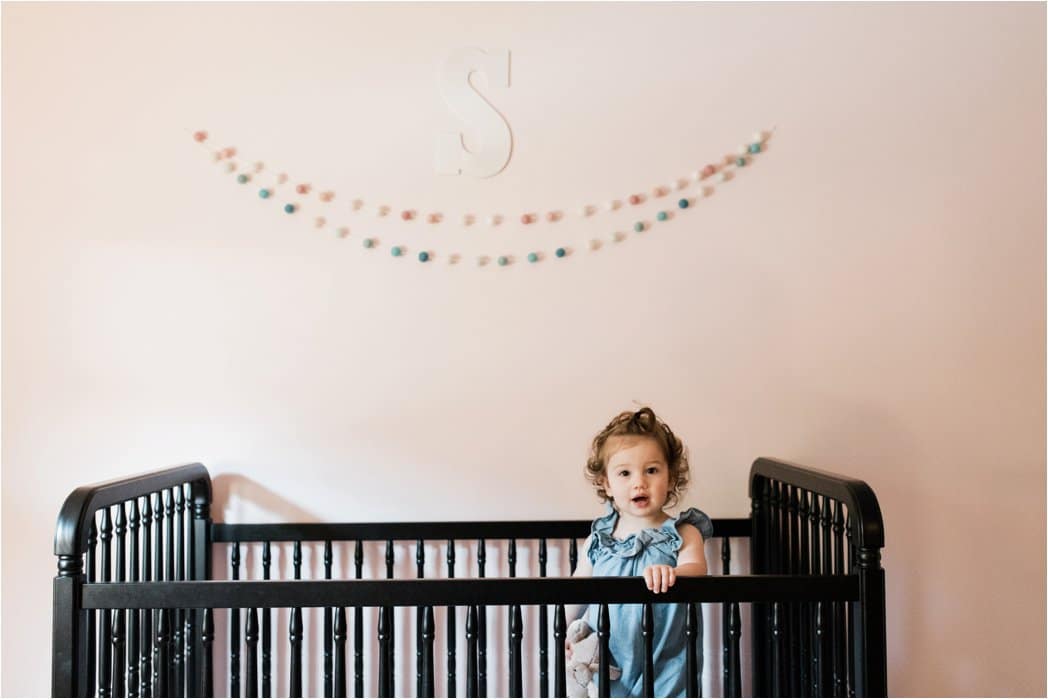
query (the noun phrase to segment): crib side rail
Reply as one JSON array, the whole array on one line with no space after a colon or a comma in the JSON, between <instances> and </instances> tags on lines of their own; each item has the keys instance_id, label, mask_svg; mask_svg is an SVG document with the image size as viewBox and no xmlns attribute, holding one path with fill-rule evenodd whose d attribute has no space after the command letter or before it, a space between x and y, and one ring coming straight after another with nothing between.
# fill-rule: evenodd
<instances>
[{"instance_id":1,"label":"crib side rail","mask_svg":"<svg viewBox=\"0 0 1048 699\"><path fill-rule=\"evenodd\" d=\"M88 609L139 608L163 609L212 608L342 607L514 605L673 603L852 601L859 600L859 585L855 576L728 575L724 576L680 577L671 589L657 595L648 591L642 577L544 578L480 578L380 580L242 581L136 582L87 584L83 589L83 606Z\"/></svg>"},{"instance_id":2,"label":"crib side rail","mask_svg":"<svg viewBox=\"0 0 1048 699\"><path fill-rule=\"evenodd\" d=\"M886 620L884 571L880 562L884 539L883 522L878 499L865 481L769 458L758 458L751 467L750 482L752 534L750 541L752 568L755 573L811 576L829 575L854 577L859 585L859 599L851 603L835 602L824 610L801 603L781 607L756 604L752 618L754 645L754 690L756 695L816 695L827 692L837 696L887 696ZM819 665L811 661L818 650L831 647L846 649L838 656L835 650L832 663ZM819 615L827 616L828 632L821 637L814 631Z\"/></svg>"},{"instance_id":3,"label":"crib side rail","mask_svg":"<svg viewBox=\"0 0 1048 699\"><path fill-rule=\"evenodd\" d=\"M266 683L267 669L259 660L258 617L273 611L286 620L287 637L273 641L271 660L284 668L291 696L303 696L305 668L315 664L304 653L303 641L312 631L302 608L333 608L334 627L323 629L324 647L331 646L331 689L324 696L345 697L351 680L357 687L355 696L362 696L364 664L359 662L351 679L347 659L360 656L365 637L358 636L349 649L348 618L353 609L355 626L364 612L378 621L371 628L371 641L377 644L377 696L404 696L409 690L394 686L394 666L409 661L396 652L392 634L394 607L416 607L422 619L422 642L417 659L422 681L416 695L434 697L434 672L441 662L434 650L434 608L463 608L466 612L466 696L488 696L484 689L483 648L484 609L506 606L509 622L507 696L522 697L521 643L548 645L552 650L554 691L541 696L564 696L566 604L592 604L599 609L597 629L600 639L600 696L609 696L609 605L634 603L645 607L644 635L652 637L657 630L655 607L676 604L686 616L687 696L699 696L702 633L700 603L733 603L738 619L738 603L761 601L780 604L858 600L858 581L852 576L736 576L681 577L669 592L656 595L647 590L642 577L545 578L277 581L220 581L87 584L83 589L85 607L92 609L159 609L161 627L168 628L170 616L183 609L202 607L205 620L213 620L221 610L247 614L243 678L248 696L258 696L259 679ZM552 630L540 623L537 630L522 623L522 606L543 609L548 604L553 608ZM210 666L205 666L196 678L198 696L213 696L215 688ZM173 646L170 636L160 633L157 644L161 664L170 661ZM214 624L205 621L200 634L206 650L213 648ZM739 658L739 634L733 633L724 650ZM655 682L650 644L645 682ZM733 669L729 686L740 687L739 670ZM654 697L653 684L644 693Z\"/></svg>"},{"instance_id":4,"label":"crib side rail","mask_svg":"<svg viewBox=\"0 0 1048 699\"><path fill-rule=\"evenodd\" d=\"M96 693L135 696L139 678L151 669L151 659L147 662L146 644L139 640L152 638L152 615L127 614L125 608L97 614L82 607L82 588L98 581L202 580L210 576L210 527L211 479L203 464L193 463L76 488L65 500L56 523L54 546L58 569L53 585L52 695L57 696L92 696ZM196 636L200 618L193 613L177 615L178 628L172 631L179 638ZM201 653L189 647L177 657L180 670L190 673ZM112 671L116 662L122 667L124 657L136 657L141 649L143 662L126 675Z\"/></svg>"},{"instance_id":5,"label":"crib side rail","mask_svg":"<svg viewBox=\"0 0 1048 699\"><path fill-rule=\"evenodd\" d=\"M553 520L549 521L487 521L351 523L215 523L211 527L213 543L384 541L559 539L583 539L590 534L591 520ZM714 528L713 538L750 536L751 520L747 518L721 518L712 520Z\"/></svg>"}]
</instances>

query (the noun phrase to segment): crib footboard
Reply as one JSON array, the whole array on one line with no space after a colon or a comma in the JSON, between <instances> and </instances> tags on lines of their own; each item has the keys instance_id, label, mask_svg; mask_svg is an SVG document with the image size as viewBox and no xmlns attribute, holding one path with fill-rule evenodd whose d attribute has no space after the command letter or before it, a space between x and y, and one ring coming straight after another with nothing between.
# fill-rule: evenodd
<instances>
[{"instance_id":1,"label":"crib footboard","mask_svg":"<svg viewBox=\"0 0 1048 699\"><path fill-rule=\"evenodd\" d=\"M59 563L53 586L52 696L148 696L155 679L166 695L185 689L180 677L194 676L204 655L201 638L202 613L185 610L169 619L150 610L108 609L99 614L84 608L82 597L86 584L105 583L206 580L210 577L210 524L211 482L207 469L201 464L189 464L75 489L64 503L57 522L54 551ZM178 653L171 664L177 671L156 673L162 659L154 658L155 637L162 631L178 641ZM161 630L162 619L170 625Z\"/></svg>"},{"instance_id":2,"label":"crib footboard","mask_svg":"<svg viewBox=\"0 0 1048 699\"><path fill-rule=\"evenodd\" d=\"M752 617L755 696L887 696L885 577L880 561L884 542L883 521L876 496L866 482L815 469L761 457L751 467L750 485L752 533L751 540L751 562L754 574L819 575L846 576L858 582L858 599L853 601L785 602L755 604Z\"/></svg>"}]
</instances>

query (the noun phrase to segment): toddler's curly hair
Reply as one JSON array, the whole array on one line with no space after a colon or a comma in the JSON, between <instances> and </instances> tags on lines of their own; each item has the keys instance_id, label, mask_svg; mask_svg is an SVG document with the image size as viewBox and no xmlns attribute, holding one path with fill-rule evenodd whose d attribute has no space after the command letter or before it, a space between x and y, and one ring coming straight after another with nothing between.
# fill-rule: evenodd
<instances>
[{"instance_id":1,"label":"toddler's curly hair","mask_svg":"<svg viewBox=\"0 0 1048 699\"><path fill-rule=\"evenodd\" d=\"M586 478L597 488L597 495L604 503L612 500L600 482L606 477L607 460L610 455L607 451L608 440L619 437L651 438L660 446L668 467L669 475L669 489L666 506L673 507L689 483L689 465L687 451L680 439L676 437L667 424L657 417L651 408L644 407L634 412L626 411L619 414L594 438L586 466Z\"/></svg>"}]
</instances>

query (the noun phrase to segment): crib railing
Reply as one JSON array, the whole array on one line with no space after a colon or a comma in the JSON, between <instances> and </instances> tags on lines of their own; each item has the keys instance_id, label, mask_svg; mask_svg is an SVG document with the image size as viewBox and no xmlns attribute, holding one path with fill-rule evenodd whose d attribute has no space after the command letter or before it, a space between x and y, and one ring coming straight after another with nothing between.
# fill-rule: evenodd
<instances>
[{"instance_id":1,"label":"crib railing","mask_svg":"<svg viewBox=\"0 0 1048 699\"><path fill-rule=\"evenodd\" d=\"M379 696L407 695L395 685L394 607L416 607L416 695L433 696L436 673L434 608L447 607L447 695L457 695L455 607L465 607L466 696L487 696L487 607L506 605L508 695L522 696L522 644L527 635L539 637L540 696L549 696L549 606L552 610L553 695L564 696L564 605L584 603L601 605L600 654L608 658L607 604L645 604L650 625L652 603L686 604L689 696L698 696L696 604L722 604L724 696L742 696L740 604L751 603L753 657L752 686L755 695L861 696L886 694L883 577L878 561L883 539L877 502L864 483L761 458L751 470L752 517L714 521L725 573L730 569L730 537L750 537L753 574L682 579L668 593L655 597L636 578L571 579L547 575L547 541L567 542L572 571L577 560L577 540L588 534L589 521L535 522L338 524L212 524L209 519L210 485L206 470L198 464L75 490L63 508L55 541L60 570L55 582L53 693L59 696L213 696L216 670L215 611L227 609L229 689L231 696L273 696L274 661L283 649L290 696L303 695L304 608L323 608L324 696L346 696L349 689L349 610L353 610L353 694L363 697L365 671L376 672ZM364 542L385 542L385 574L394 578L394 542L415 541L417 580L364 580ZM447 541L447 579L424 579L426 542ZM294 581L271 580L271 545L293 544ZM538 540L539 577L517 578L517 540ZM302 580L302 543L323 543L324 580ZM262 580L241 580L241 545L262 546ZM352 543L355 580L333 579L333 547ZM475 541L475 579L456 577L456 542ZM505 547L509 578L488 577L486 542ZM365 609L377 620L368 634L377 640L377 668L364 664ZM230 581L211 581L212 545L228 556ZM287 609L287 641L273 644L272 612ZM521 608L538 605L538 632L523 627ZM601 662L600 695L610 694L609 662ZM653 690L650 661L644 687Z\"/></svg>"}]
</instances>

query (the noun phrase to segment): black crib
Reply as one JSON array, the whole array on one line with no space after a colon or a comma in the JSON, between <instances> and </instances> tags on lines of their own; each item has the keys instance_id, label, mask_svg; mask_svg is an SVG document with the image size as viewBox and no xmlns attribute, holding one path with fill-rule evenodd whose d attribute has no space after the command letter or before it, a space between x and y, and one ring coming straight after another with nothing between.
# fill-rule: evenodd
<instances>
[{"instance_id":1,"label":"black crib","mask_svg":"<svg viewBox=\"0 0 1048 699\"><path fill-rule=\"evenodd\" d=\"M687 696L700 696L697 621L703 602L720 614L723 696L742 696L744 659L755 696L886 696L885 582L880 562L884 526L876 496L865 482L761 457L750 469L750 517L714 520L714 538L721 541L721 574L712 559L708 577L680 579L666 595L649 594L639 578L546 578L550 542L566 553L574 571L578 541L588 535L589 521L529 521L354 524L226 524L210 519L211 481L205 466L193 464L78 488L66 499L58 519L55 542L58 572L54 580L52 682L53 696L145 697L274 696L279 673L285 674L289 696L303 696L303 677L321 662L305 656L303 608L322 608L323 695L364 697L366 674L380 696L434 696L438 665L446 676L446 695L488 696L488 677L505 671L509 696L523 696L525 641L537 643L538 695L565 697L565 604L600 604L600 654L608 657L607 604L644 604L643 636L647 639L646 696L654 693L650 645L652 604L687 604ZM395 686L395 667L411 660L398 656L394 607L415 607L415 687ZM489 658L489 607L505 607L505 658ZM395 542L415 543L417 573L414 579L394 579ZM324 580L302 580L302 542L323 547ZM426 542L446 543L446 577L424 579ZM517 577L517 541L536 542L539 577ZM272 580L272 545L292 547L294 580ZM241 545L261 547L262 580L241 580ZM732 539L748 538L751 575L730 574ZM364 579L365 548L385 545L385 579ZM504 547L509 578L486 569L488 544ZM332 579L335 547L353 560L341 560L356 579ZM434 608L445 607L444 650L437 655ZM456 606L464 609L464 678L460 675ZM537 629L524 629L521 605L537 605ZM215 556L229 565L230 579L213 580ZM608 663L600 663L599 695L609 696ZM749 658L743 658L743 610L749 613ZM462 542L470 542L473 560L455 561ZM285 615L287 632L278 639L273 615ZM217 615L226 625L226 639L216 638Z\"/></svg>"}]
</instances>

